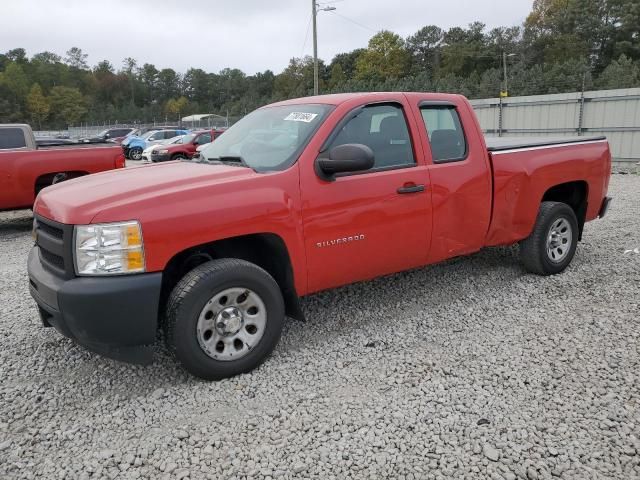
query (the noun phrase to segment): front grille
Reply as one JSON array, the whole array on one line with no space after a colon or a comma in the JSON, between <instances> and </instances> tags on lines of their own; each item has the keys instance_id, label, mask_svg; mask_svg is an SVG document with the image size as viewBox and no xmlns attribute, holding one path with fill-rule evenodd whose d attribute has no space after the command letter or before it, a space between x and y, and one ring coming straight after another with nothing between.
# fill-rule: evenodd
<instances>
[{"instance_id":1,"label":"front grille","mask_svg":"<svg viewBox=\"0 0 640 480\"><path fill-rule=\"evenodd\" d=\"M54 266L61 271L65 271L65 263L63 257L50 252L46 250L41 247L40 250L41 257L48 263Z\"/></svg>"},{"instance_id":2,"label":"front grille","mask_svg":"<svg viewBox=\"0 0 640 480\"><path fill-rule=\"evenodd\" d=\"M58 239L62 240L63 238L63 230L52 225L50 225L41 221L37 223L37 228L40 230L45 232Z\"/></svg>"},{"instance_id":3,"label":"front grille","mask_svg":"<svg viewBox=\"0 0 640 480\"><path fill-rule=\"evenodd\" d=\"M70 278L74 276L72 256L72 249L73 225L68 225L60 223L35 215L35 222L36 244L39 250L40 258L43 265L50 271L59 277Z\"/></svg>"}]
</instances>

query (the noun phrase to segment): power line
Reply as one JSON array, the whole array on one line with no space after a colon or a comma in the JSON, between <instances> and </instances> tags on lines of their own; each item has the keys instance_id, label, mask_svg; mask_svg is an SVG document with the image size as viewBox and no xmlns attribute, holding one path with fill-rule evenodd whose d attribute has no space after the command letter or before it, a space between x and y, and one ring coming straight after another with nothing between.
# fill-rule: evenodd
<instances>
[{"instance_id":1,"label":"power line","mask_svg":"<svg viewBox=\"0 0 640 480\"><path fill-rule=\"evenodd\" d=\"M367 26L347 17L338 13L334 11L330 11L330 13L332 13L360 27L373 32L377 31Z\"/></svg>"},{"instance_id":2,"label":"power line","mask_svg":"<svg viewBox=\"0 0 640 480\"><path fill-rule=\"evenodd\" d=\"M309 35L310 25L311 27L312 13L309 17L309 21L308 22L304 40L303 45L300 56L302 58L304 55L304 50L306 46L307 40Z\"/></svg>"}]
</instances>

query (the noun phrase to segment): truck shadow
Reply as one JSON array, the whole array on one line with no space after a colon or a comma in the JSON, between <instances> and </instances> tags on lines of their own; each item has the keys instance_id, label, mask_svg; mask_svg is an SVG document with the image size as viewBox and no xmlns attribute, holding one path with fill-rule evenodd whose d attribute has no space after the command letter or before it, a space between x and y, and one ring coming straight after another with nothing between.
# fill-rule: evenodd
<instances>
[{"instance_id":1,"label":"truck shadow","mask_svg":"<svg viewBox=\"0 0 640 480\"><path fill-rule=\"evenodd\" d=\"M15 233L23 233L31 230L33 221L33 213L29 210L25 210L23 211L0 212L0 235Z\"/></svg>"},{"instance_id":2,"label":"truck shadow","mask_svg":"<svg viewBox=\"0 0 640 480\"><path fill-rule=\"evenodd\" d=\"M364 345L370 339L379 345L385 344L386 326L406 317L432 311L429 322L431 328L440 330L452 327L441 322L437 312L451 303L486 294L487 289L496 289L526 274L519 265L517 247L498 247L484 250L474 255L453 259L440 264L400 273L315 294L301 299L306 318L305 322L288 319L275 354L257 372L268 368L281 369L278 361L279 353L293 354L305 350L328 349L337 339L346 337L361 338ZM195 387L203 382L188 374L166 350L160 336L154 347L154 363L144 366L131 365L104 358L81 347L66 339L49 344L39 352L46 356L65 359L67 374L80 381L100 370L105 376L98 389L104 395L118 394L128 398L147 395L158 388L173 389L186 386ZM212 384L219 388L232 388L245 377L243 375ZM20 226L28 219L22 219L16 222ZM63 353L48 351L62 349ZM149 378L155 379L151 384Z\"/></svg>"},{"instance_id":3,"label":"truck shadow","mask_svg":"<svg viewBox=\"0 0 640 480\"><path fill-rule=\"evenodd\" d=\"M401 316L414 315L427 311L437 312L448 305L482 296L527 274L520 265L517 246L488 248L470 256L460 257L442 263L391 275L311 295L302 299L302 308L306 315L306 322L289 322L283 335L283 342L289 352L310 346L309 340L314 344L330 342L333 337L348 335L355 331L369 330L372 338L378 336L386 321L394 322ZM289 335L296 336L299 329L322 329L323 335L304 335L307 340L304 344L287 342ZM440 317L436 314L429 319L432 324L437 325Z\"/></svg>"}]
</instances>

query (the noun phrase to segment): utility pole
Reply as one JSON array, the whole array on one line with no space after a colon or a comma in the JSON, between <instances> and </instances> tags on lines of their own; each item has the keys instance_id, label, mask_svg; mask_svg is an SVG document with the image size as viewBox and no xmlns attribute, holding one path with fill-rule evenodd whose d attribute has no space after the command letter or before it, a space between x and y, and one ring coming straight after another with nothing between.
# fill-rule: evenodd
<instances>
[{"instance_id":1,"label":"utility pole","mask_svg":"<svg viewBox=\"0 0 640 480\"><path fill-rule=\"evenodd\" d=\"M318 64L317 41L317 15L318 11L331 11L336 10L336 7L331 6L327 6L320 8L318 8L320 5L316 3L316 0L311 0L312 4L312 11L313 33L313 46L314 68L314 95L319 95L319 69Z\"/></svg>"},{"instance_id":2,"label":"utility pole","mask_svg":"<svg viewBox=\"0 0 640 480\"><path fill-rule=\"evenodd\" d=\"M508 96L508 85L507 70L507 66L506 62L507 58L507 55L505 50L503 50L503 59L504 79L504 88L505 96Z\"/></svg>"},{"instance_id":3,"label":"utility pole","mask_svg":"<svg viewBox=\"0 0 640 480\"><path fill-rule=\"evenodd\" d=\"M313 33L313 45L314 67L314 95L319 95L319 77L318 64L317 41L317 7L316 0L311 0L312 4L312 11Z\"/></svg>"}]
</instances>

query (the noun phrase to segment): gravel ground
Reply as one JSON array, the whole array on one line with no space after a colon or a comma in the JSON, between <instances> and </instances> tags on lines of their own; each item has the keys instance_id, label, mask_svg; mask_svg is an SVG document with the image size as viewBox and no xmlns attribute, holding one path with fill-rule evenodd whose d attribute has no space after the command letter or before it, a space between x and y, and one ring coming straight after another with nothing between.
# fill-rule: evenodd
<instances>
[{"instance_id":1,"label":"gravel ground","mask_svg":"<svg viewBox=\"0 0 640 480\"><path fill-rule=\"evenodd\" d=\"M42 329L27 289L25 262L31 242L29 212L0 213L0 374L0 478L154 478L256 478L547 479L640 478L640 388L639 383L640 287L640 225L640 177L615 175L609 192L616 198L606 220L589 223L572 265L563 275L545 278L525 274L517 261L517 248L496 248L440 265L316 295L304 300L308 322L289 322L276 353L254 373L211 384L191 378L158 347L158 360L150 367L129 366L92 355L50 329Z\"/></svg>"}]
</instances>

